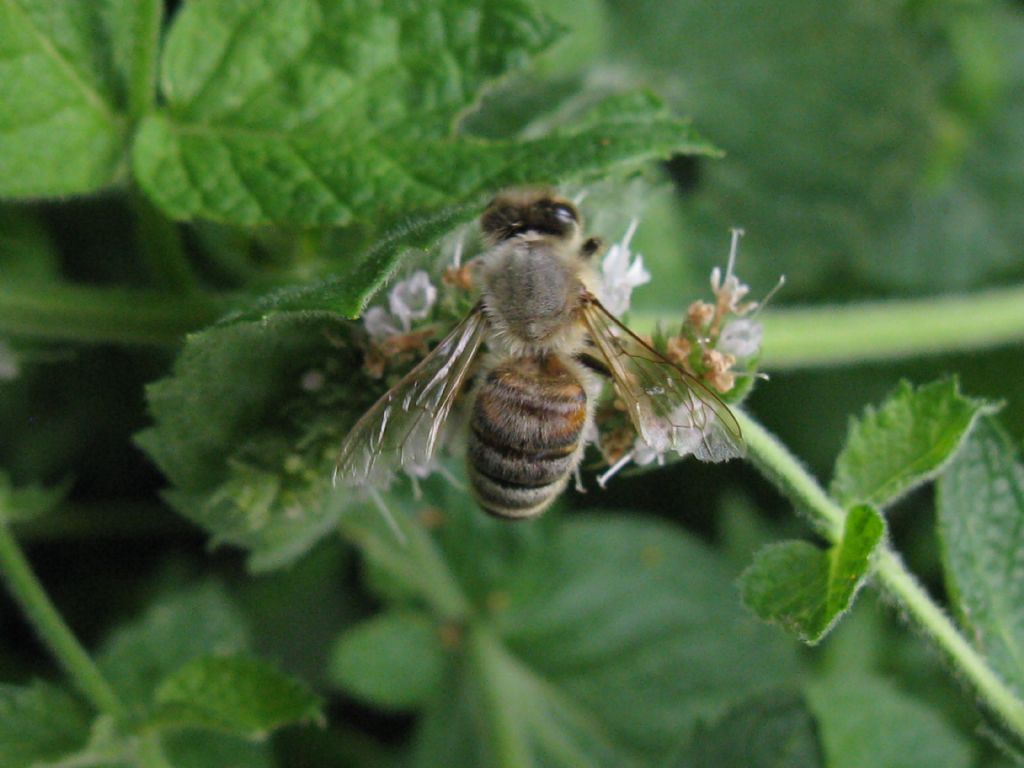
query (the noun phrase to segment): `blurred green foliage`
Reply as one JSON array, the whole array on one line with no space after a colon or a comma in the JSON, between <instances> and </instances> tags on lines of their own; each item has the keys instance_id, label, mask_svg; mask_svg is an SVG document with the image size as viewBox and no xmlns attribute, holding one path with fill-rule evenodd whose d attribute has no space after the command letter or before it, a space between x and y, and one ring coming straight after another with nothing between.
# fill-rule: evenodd
<instances>
[{"instance_id":1,"label":"blurred green foliage","mask_svg":"<svg viewBox=\"0 0 1024 768\"><path fill-rule=\"evenodd\" d=\"M55 604L94 656L123 711L99 713L73 679L61 679L16 601L0 599L0 768L25 768L76 753L77 765L628 766L1010 766L1020 738L944 669L943 660L879 600L852 597L870 576L871 557L889 540L1020 697L1021 607L1021 440L1024 433L1022 330L1013 346L964 349L953 336L940 354L878 361L866 336L860 363L768 371L744 405L822 479L840 458L832 490L841 503L875 502L886 516L823 549L804 541L774 545L793 559L759 557L742 582L754 609L817 641L842 616L837 629L810 651L741 607L739 575L765 543L810 534L780 495L743 464L700 468L690 461L615 478L607 493L566 494L541 521L514 526L483 517L465 491L434 475L416 496L403 486L385 495L406 541L401 544L374 504L330 489L336 445L385 384L364 369L354 315L406 263L436 267L490 193L511 183L557 183L585 197L590 229L613 242L638 218L634 243L655 279L633 295L636 312L677 323L726 254L729 225L747 229L737 272L762 297L783 273L788 281L766 312L968 292L986 313L982 290L1024 284L1024 5L992 0L783 0L779 2L400 0L211 0L69 3L54 0L0 0L0 526L21 541ZM892 499L940 473L937 534L930 487ZM999 400L1003 427L975 418ZM447 305L431 321L451 323L463 308Z\"/></svg>"}]
</instances>

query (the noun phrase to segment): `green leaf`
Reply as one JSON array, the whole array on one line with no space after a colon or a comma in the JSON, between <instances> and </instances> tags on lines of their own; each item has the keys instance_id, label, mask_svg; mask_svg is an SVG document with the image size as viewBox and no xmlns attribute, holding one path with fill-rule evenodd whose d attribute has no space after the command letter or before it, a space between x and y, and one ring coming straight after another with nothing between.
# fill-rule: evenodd
<instances>
[{"instance_id":1,"label":"green leaf","mask_svg":"<svg viewBox=\"0 0 1024 768\"><path fill-rule=\"evenodd\" d=\"M369 229L370 248L349 253L330 281L277 294L237 318L250 320L272 310L313 309L358 314L367 298L393 270L405 248L425 246L459 222L473 217L494 191L509 185L580 180L628 170L673 153L711 154L715 152L686 122L671 117L657 100L645 94L620 95L579 114L575 122L529 138L485 139L452 133L458 118L477 103L483 88L548 46L558 36L558 27L526 1L448 0L434 5L303 0L266 11L258 0L231 4L188 4L175 20L164 53L163 86L169 107L144 121L134 147L134 170L141 186L168 215L181 219L201 218L246 225L273 223L299 227L342 226L355 222Z\"/></svg>"},{"instance_id":2,"label":"green leaf","mask_svg":"<svg viewBox=\"0 0 1024 768\"><path fill-rule=\"evenodd\" d=\"M818 724L827 764L832 768L966 768L973 765L970 747L963 737L927 705L900 691L884 678L861 672L856 675L837 675L818 678L806 685L807 700Z\"/></svg>"},{"instance_id":3,"label":"green leaf","mask_svg":"<svg viewBox=\"0 0 1024 768\"><path fill-rule=\"evenodd\" d=\"M0 5L0 102L5 106L0 119L0 196L33 197L88 193L112 183L123 169L126 146L126 107L132 72L137 60L140 19L152 10L153 1L115 0L72 4L58 0L1 0Z\"/></svg>"},{"instance_id":4,"label":"green leaf","mask_svg":"<svg viewBox=\"0 0 1024 768\"><path fill-rule=\"evenodd\" d=\"M352 349L337 346L350 335L350 325L338 318L293 314L276 316L265 322L216 327L190 337L170 377L148 387L147 394L155 425L136 439L174 485L165 496L177 510L213 533L215 543L239 545L251 551L250 566L259 570L280 566L300 556L324 536L332 532L340 515L356 503L349 493L335 492L330 481L340 440L383 385L360 375L361 361ZM314 391L303 387L304 375L314 372L324 384Z\"/></svg>"},{"instance_id":5,"label":"green leaf","mask_svg":"<svg viewBox=\"0 0 1024 768\"><path fill-rule=\"evenodd\" d=\"M742 576L740 582L744 603L764 620L781 625L807 643L814 644L820 641L851 606L857 592L863 584L869 572L873 554L884 538L886 527L881 515L867 504L852 507L847 514L841 541L826 551L806 542L797 541L774 544L761 550L753 563Z\"/></svg>"},{"instance_id":6,"label":"green leaf","mask_svg":"<svg viewBox=\"0 0 1024 768\"><path fill-rule=\"evenodd\" d=\"M103 645L97 660L103 674L134 713L144 715L151 707L155 690L166 677L197 658L213 654L230 654L246 650L249 644L243 621L237 610L219 587L208 585L189 590L158 601L141 617L115 631Z\"/></svg>"},{"instance_id":7,"label":"green leaf","mask_svg":"<svg viewBox=\"0 0 1024 768\"><path fill-rule=\"evenodd\" d=\"M68 490L67 483L53 488L47 488L37 485L14 487L8 474L0 469L0 524L33 520L47 514L61 503Z\"/></svg>"},{"instance_id":8,"label":"green leaf","mask_svg":"<svg viewBox=\"0 0 1024 768\"><path fill-rule=\"evenodd\" d=\"M162 681L155 692L159 708L154 720L164 727L190 727L221 731L251 738L261 738L271 731L284 725L320 718L321 701L303 683L282 673L266 662L244 656L202 656L187 664Z\"/></svg>"},{"instance_id":9,"label":"green leaf","mask_svg":"<svg viewBox=\"0 0 1024 768\"><path fill-rule=\"evenodd\" d=\"M1018 8L998 3L979 5L968 14L954 4L905 5L841 0L830 5L830 22L803 0L779 0L770 18L760 18L757 0L741 0L721 7L695 0L618 0L612 2L608 64L622 63L672 96L672 107L693 118L729 154L723 162L701 165L697 186L683 184L690 197L684 211L693 236L688 254L707 271L721 255L724 232L738 221L747 229L741 275L752 285L770 287L782 273L787 276L786 300L859 297L871 290L933 293L984 285L1019 271L1023 220L1014 203L1024 195L1022 120L1024 113L1024 26ZM985 114L962 114L960 79L982 70L988 77Z\"/></svg>"},{"instance_id":10,"label":"green leaf","mask_svg":"<svg viewBox=\"0 0 1024 768\"><path fill-rule=\"evenodd\" d=\"M399 710L417 707L440 689L445 662L445 654L441 645L438 626L428 617L419 613L392 611L359 624L345 632L335 644L330 665L330 675L333 682L350 693L382 708Z\"/></svg>"},{"instance_id":11,"label":"green leaf","mask_svg":"<svg viewBox=\"0 0 1024 768\"><path fill-rule=\"evenodd\" d=\"M830 493L844 506L862 502L884 507L919 485L935 477L955 453L979 416L996 410L992 403L962 396L956 378L946 378L916 389L904 380L879 408L868 407L860 419L851 421L846 445L838 457Z\"/></svg>"},{"instance_id":12,"label":"green leaf","mask_svg":"<svg viewBox=\"0 0 1024 768\"><path fill-rule=\"evenodd\" d=\"M560 519L556 511L530 525L515 526L483 515L463 492L430 479L424 488L429 514L412 519L400 505L394 510L409 542L404 546L382 535L371 536L361 514L343 517L341 527L377 567L393 573L407 588L387 598L406 606L416 593L451 630L448 644L456 662L448 666L443 687L423 709L415 743L416 765L470 766L521 762L549 766L606 765L650 765L667 758L687 729L757 689L786 681L796 670L791 647L777 634L754 622L736 603L732 571L699 543L671 527L635 515Z\"/></svg>"},{"instance_id":13,"label":"green leaf","mask_svg":"<svg viewBox=\"0 0 1024 768\"><path fill-rule=\"evenodd\" d=\"M35 682L25 688L0 684L0 768L22 768L54 760L81 749L88 740L91 717L85 707L59 688L42 682Z\"/></svg>"},{"instance_id":14,"label":"green leaf","mask_svg":"<svg viewBox=\"0 0 1024 768\"><path fill-rule=\"evenodd\" d=\"M731 709L714 723L699 725L683 751L666 764L664 768L819 768L825 765L817 736L816 725L802 697L793 691L771 691L756 696Z\"/></svg>"},{"instance_id":15,"label":"green leaf","mask_svg":"<svg viewBox=\"0 0 1024 768\"><path fill-rule=\"evenodd\" d=\"M405 210L418 198L434 203L446 202L447 194L403 164L403 154L431 151L416 144L445 136L460 112L471 105L485 83L522 64L558 36L556 25L525 2L453 0L431 5L310 0L268 6L259 0L231 3L190 3L177 16L168 35L162 66L162 84L169 110L143 124L134 158L139 181L161 206L177 218L200 216L241 223L274 221L306 224L342 224L367 211L366 205L385 195Z\"/></svg>"},{"instance_id":16,"label":"green leaf","mask_svg":"<svg viewBox=\"0 0 1024 768\"><path fill-rule=\"evenodd\" d=\"M999 675L1019 696L1024 697L1024 581L1020 574L1021 554L1024 550L1024 470L1018 449L993 419L981 420L961 451L940 478L938 485L938 521L945 577L957 611L973 642Z\"/></svg>"},{"instance_id":17,"label":"green leaf","mask_svg":"<svg viewBox=\"0 0 1024 768\"><path fill-rule=\"evenodd\" d=\"M164 734L161 740L170 763L175 768L224 768L228 766L243 768L272 768L277 765L273 758L273 751L268 743L254 743L223 734L212 732L193 731Z\"/></svg>"}]
</instances>

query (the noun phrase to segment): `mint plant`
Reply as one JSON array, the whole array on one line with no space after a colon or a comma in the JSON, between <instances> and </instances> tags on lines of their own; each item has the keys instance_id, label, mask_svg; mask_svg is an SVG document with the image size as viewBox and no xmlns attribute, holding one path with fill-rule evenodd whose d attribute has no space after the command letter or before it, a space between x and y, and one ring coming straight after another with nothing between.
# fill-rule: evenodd
<instances>
[{"instance_id":1,"label":"mint plant","mask_svg":"<svg viewBox=\"0 0 1024 768\"><path fill-rule=\"evenodd\" d=\"M9 600L0 604L0 768L356 765L361 766L1010 766L1024 761L1024 476L1020 380L1024 293L1019 256L1024 17L1015 5L833 3L826 18L803 1L730 4L437 0L430 3L248 0L0 1L0 572ZM466 490L456 429L437 457L370 494L331 484L339 443L362 413L430 350L475 302L471 261L483 249L474 221L495 191L516 184L557 184L610 246L600 260L601 299L658 349L729 402L744 435L746 462L706 468L637 437L610 390L602 397L582 476L586 493L567 492L541 520L516 525L483 516ZM747 228L742 255L724 258L730 224ZM763 300L783 272L787 285L767 308Z\"/></svg>"}]
</instances>

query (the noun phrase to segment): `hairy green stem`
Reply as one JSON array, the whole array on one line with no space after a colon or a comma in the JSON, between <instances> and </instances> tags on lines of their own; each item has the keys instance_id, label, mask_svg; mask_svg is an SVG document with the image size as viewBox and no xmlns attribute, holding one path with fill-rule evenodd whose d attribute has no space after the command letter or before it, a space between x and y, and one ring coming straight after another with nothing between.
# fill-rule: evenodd
<instances>
[{"instance_id":1,"label":"hairy green stem","mask_svg":"<svg viewBox=\"0 0 1024 768\"><path fill-rule=\"evenodd\" d=\"M133 51L128 98L128 108L129 116L133 123L137 123L153 106L155 98L157 62L164 3L160 0L136 0L135 26L132 31Z\"/></svg>"},{"instance_id":2,"label":"hairy green stem","mask_svg":"<svg viewBox=\"0 0 1024 768\"><path fill-rule=\"evenodd\" d=\"M5 524L0 523L0 569L12 595L34 627L39 636L79 690L99 711L116 717L121 714L123 708L115 693L61 617L33 572L21 549Z\"/></svg>"},{"instance_id":3,"label":"hairy green stem","mask_svg":"<svg viewBox=\"0 0 1024 768\"><path fill-rule=\"evenodd\" d=\"M958 629L951 619L928 594L906 567L896 552L885 544L879 551L875 564L875 577L878 583L947 655L965 679L969 681L985 705L1002 719L1015 733L1024 738L1024 704L1004 683ZM845 513L792 454L772 435L748 415L737 409L736 413L749 450L750 458L761 472L814 521L817 528L833 543L839 540Z\"/></svg>"},{"instance_id":4,"label":"hairy green stem","mask_svg":"<svg viewBox=\"0 0 1024 768\"><path fill-rule=\"evenodd\" d=\"M807 308L770 309L760 318L766 328L761 366L770 370L859 363L987 348L1024 342L1024 286L961 295ZM633 312L631 322L639 330L650 331L661 321L666 328L679 326L679 314Z\"/></svg>"},{"instance_id":5,"label":"hairy green stem","mask_svg":"<svg viewBox=\"0 0 1024 768\"><path fill-rule=\"evenodd\" d=\"M74 285L20 285L7 282L0 285L0 335L24 336L42 339L105 343L142 344L174 344L180 342L182 336L215 320L225 310L222 300L206 295L186 295L156 291Z\"/></svg>"}]
</instances>

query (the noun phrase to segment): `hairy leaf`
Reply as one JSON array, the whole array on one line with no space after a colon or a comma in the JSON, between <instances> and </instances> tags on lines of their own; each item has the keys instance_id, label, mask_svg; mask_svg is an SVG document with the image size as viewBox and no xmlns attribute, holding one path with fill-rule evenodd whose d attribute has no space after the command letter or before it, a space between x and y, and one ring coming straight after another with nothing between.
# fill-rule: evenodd
<instances>
[{"instance_id":1,"label":"hairy leaf","mask_svg":"<svg viewBox=\"0 0 1024 768\"><path fill-rule=\"evenodd\" d=\"M743 702L712 723L699 725L680 754L665 764L664 768L820 768L825 765L814 721L802 697L793 691L778 690L760 694Z\"/></svg>"},{"instance_id":2,"label":"hairy leaf","mask_svg":"<svg viewBox=\"0 0 1024 768\"><path fill-rule=\"evenodd\" d=\"M82 704L57 687L41 682L36 682L25 688L0 684L0 768L19 768L56 760L83 747L89 738L90 715Z\"/></svg>"},{"instance_id":3,"label":"hairy leaf","mask_svg":"<svg viewBox=\"0 0 1024 768\"><path fill-rule=\"evenodd\" d=\"M1005 682L1024 698L1024 468L1018 450L994 420L984 418L969 437L963 449L940 477L938 488L939 529L946 580L962 623L968 628L970 638Z\"/></svg>"},{"instance_id":4,"label":"hairy leaf","mask_svg":"<svg viewBox=\"0 0 1024 768\"><path fill-rule=\"evenodd\" d=\"M860 419L851 421L846 445L837 460L831 488L832 495L843 505L865 502L881 507L890 504L913 488L933 478L952 457L978 417L995 409L991 403L961 395L956 378L949 378L916 388L903 381L879 408L868 407Z\"/></svg>"},{"instance_id":5,"label":"hairy leaf","mask_svg":"<svg viewBox=\"0 0 1024 768\"><path fill-rule=\"evenodd\" d=\"M379 707L398 710L416 707L438 691L441 684L445 660L438 626L428 617L418 613L393 611L358 624L344 633L335 644L330 665L331 680L347 691Z\"/></svg>"},{"instance_id":6,"label":"hairy leaf","mask_svg":"<svg viewBox=\"0 0 1024 768\"><path fill-rule=\"evenodd\" d=\"M154 720L165 727L190 727L224 732L251 738L263 737L269 732L284 725L319 718L321 702L303 683L282 673L266 662L246 656L203 656L195 659L171 674L160 683L155 693L158 710Z\"/></svg>"},{"instance_id":7,"label":"hairy leaf","mask_svg":"<svg viewBox=\"0 0 1024 768\"><path fill-rule=\"evenodd\" d=\"M741 577L741 587L745 604L766 621L780 624L810 645L819 642L852 605L855 596L869 573L872 555L885 536L885 523L877 511L866 504L852 507L847 514L841 542L824 551L809 543L797 541L774 544L761 550L753 563Z\"/></svg>"},{"instance_id":8,"label":"hairy leaf","mask_svg":"<svg viewBox=\"0 0 1024 768\"><path fill-rule=\"evenodd\" d=\"M806 686L807 700L818 724L827 764L833 768L967 768L973 764L969 746L958 732L928 705L902 692L886 679L861 672L855 676L839 675L818 678Z\"/></svg>"},{"instance_id":9,"label":"hairy leaf","mask_svg":"<svg viewBox=\"0 0 1024 768\"><path fill-rule=\"evenodd\" d=\"M459 112L472 104L483 84L522 64L556 37L557 27L525 2L451 0L433 5L312 0L270 5L258 0L230 3L191 3L174 20L163 59L162 86L169 106L165 115L152 117L142 128L134 157L139 181L162 207L177 218L200 216L241 223L273 221L306 224L344 224L355 216L385 209L375 201L389 198L392 208L409 209L417 198L428 203L444 203L448 195L402 162L418 143L446 136Z\"/></svg>"},{"instance_id":10,"label":"hairy leaf","mask_svg":"<svg viewBox=\"0 0 1024 768\"><path fill-rule=\"evenodd\" d=\"M334 317L296 313L279 315L264 322L240 323L193 334L176 364L173 375L148 387L147 395L156 426L138 435L138 441L174 485L166 497L177 509L213 534L215 542L242 546L252 551L251 566L259 570L279 566L297 558L333 529L340 514L357 502L347 489L332 489L331 475L343 435L383 386L360 376L360 361L351 348L341 346L351 333L349 325Z\"/></svg>"},{"instance_id":11,"label":"hairy leaf","mask_svg":"<svg viewBox=\"0 0 1024 768\"><path fill-rule=\"evenodd\" d=\"M0 115L0 195L20 197L54 196L90 192L110 184L122 169L127 142L126 107L132 69L136 64L140 19L151 12L156 0L100 0L84 3L55 0L1 0L0 5L0 104L5 105Z\"/></svg>"}]
</instances>

